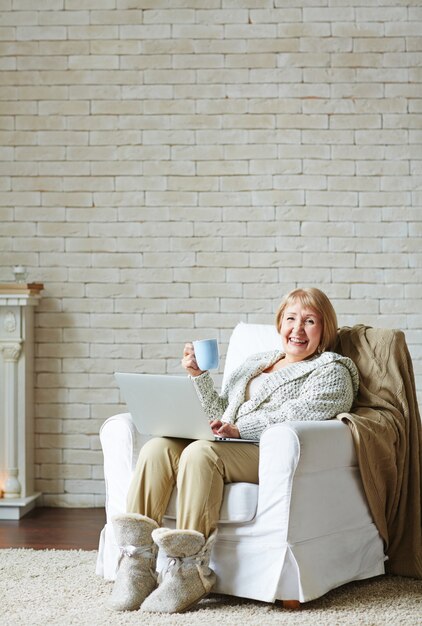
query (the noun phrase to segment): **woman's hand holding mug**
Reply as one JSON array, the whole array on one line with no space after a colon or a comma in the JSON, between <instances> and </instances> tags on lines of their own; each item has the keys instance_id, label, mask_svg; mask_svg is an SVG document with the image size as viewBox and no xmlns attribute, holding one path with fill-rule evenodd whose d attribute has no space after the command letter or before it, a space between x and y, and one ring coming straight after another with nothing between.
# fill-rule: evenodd
<instances>
[{"instance_id":1,"label":"woman's hand holding mug","mask_svg":"<svg viewBox=\"0 0 422 626\"><path fill-rule=\"evenodd\" d=\"M182 361L182 365L192 377L199 376L205 371L218 368L219 361L219 357L217 340L213 339L209 339L207 340L201 340L185 344Z\"/></svg>"},{"instance_id":2,"label":"woman's hand holding mug","mask_svg":"<svg viewBox=\"0 0 422 626\"><path fill-rule=\"evenodd\" d=\"M201 375L203 372L203 370L200 370L196 361L194 348L192 343L188 343L184 345L183 357L181 363L184 368L188 373L191 376L195 377Z\"/></svg>"}]
</instances>

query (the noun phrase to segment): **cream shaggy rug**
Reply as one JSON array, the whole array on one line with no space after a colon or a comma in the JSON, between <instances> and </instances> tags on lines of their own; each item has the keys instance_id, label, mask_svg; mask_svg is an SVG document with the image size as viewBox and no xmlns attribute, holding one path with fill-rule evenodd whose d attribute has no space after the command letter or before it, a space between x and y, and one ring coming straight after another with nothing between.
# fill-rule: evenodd
<instances>
[{"instance_id":1,"label":"cream shaggy rug","mask_svg":"<svg viewBox=\"0 0 422 626\"><path fill-rule=\"evenodd\" d=\"M150 626L244 626L248 625L267 626L279 624L290 626L349 626L353 625L372 626L422 626L422 581L387 576L349 584L330 592L322 598L304 605L300 611L285 611L278 604L273 605L226 596L211 595L189 613L177 615L160 615L133 613L116 613L105 607L112 585L95 575L95 564L97 553L93 551L65 551L18 549L2 549L0 553L0 624L10 626L74 625L105 626L135 625L146 624Z\"/></svg>"}]
</instances>

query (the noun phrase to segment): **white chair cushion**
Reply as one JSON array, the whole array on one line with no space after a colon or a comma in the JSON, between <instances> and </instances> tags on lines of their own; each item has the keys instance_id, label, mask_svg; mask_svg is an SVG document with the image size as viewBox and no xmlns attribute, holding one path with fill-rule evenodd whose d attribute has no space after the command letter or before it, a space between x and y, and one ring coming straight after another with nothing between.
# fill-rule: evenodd
<instances>
[{"instance_id":1,"label":"white chair cushion","mask_svg":"<svg viewBox=\"0 0 422 626\"><path fill-rule=\"evenodd\" d=\"M219 524L239 523L244 523L252 521L256 514L258 499L258 485L249 483L241 482L243 483L231 483L225 485L223 502L221 507ZM176 519L177 505L177 490L174 489L166 512L165 517L171 519Z\"/></svg>"}]
</instances>

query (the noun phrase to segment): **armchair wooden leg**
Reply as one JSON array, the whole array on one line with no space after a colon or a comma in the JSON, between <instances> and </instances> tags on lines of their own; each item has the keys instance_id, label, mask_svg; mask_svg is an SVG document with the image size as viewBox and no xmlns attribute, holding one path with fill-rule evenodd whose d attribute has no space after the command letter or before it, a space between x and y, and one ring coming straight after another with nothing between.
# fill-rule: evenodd
<instances>
[{"instance_id":1,"label":"armchair wooden leg","mask_svg":"<svg viewBox=\"0 0 422 626\"><path fill-rule=\"evenodd\" d=\"M284 609L293 610L299 610L301 607L301 603L297 600L282 600L282 605Z\"/></svg>"}]
</instances>

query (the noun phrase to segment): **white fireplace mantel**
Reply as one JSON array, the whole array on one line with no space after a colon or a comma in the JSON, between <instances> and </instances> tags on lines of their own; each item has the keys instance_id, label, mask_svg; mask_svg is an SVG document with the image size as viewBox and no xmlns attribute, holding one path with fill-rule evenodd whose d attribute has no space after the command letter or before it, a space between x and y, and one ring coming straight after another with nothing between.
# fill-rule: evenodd
<instances>
[{"instance_id":1,"label":"white fireplace mantel","mask_svg":"<svg viewBox=\"0 0 422 626\"><path fill-rule=\"evenodd\" d=\"M19 519L33 508L41 494L34 491L34 460L33 391L34 333L34 309L39 303L42 284L34 284L11 283L12 284L0 284L0 504L0 519Z\"/></svg>"}]
</instances>

